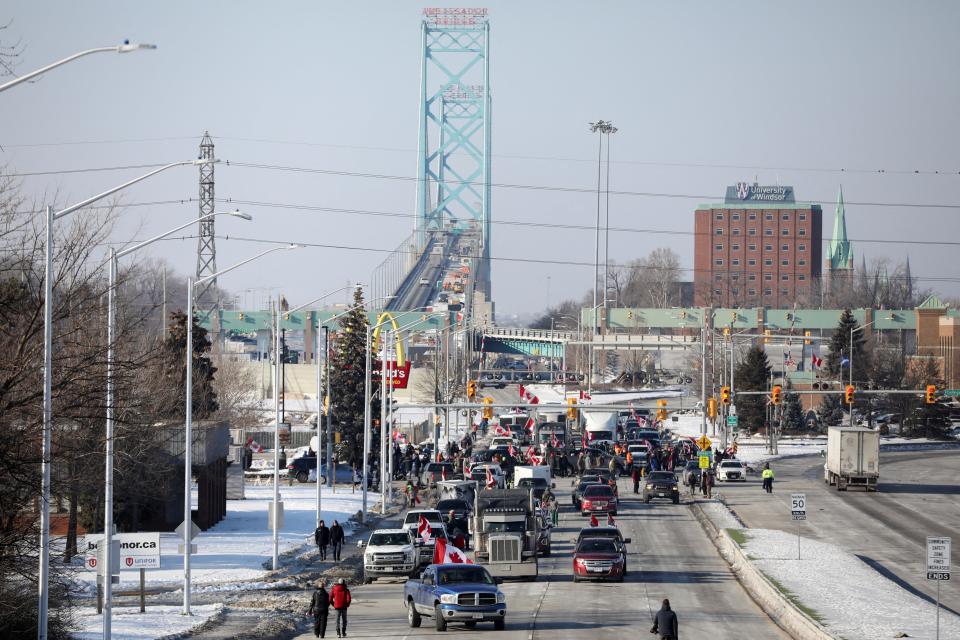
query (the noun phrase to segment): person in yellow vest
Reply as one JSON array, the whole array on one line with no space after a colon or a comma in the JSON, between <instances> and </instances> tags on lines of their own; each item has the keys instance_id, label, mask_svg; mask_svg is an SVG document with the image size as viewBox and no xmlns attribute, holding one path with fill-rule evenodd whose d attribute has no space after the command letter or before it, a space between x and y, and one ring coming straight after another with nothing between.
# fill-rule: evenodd
<instances>
[{"instance_id":1,"label":"person in yellow vest","mask_svg":"<svg viewBox=\"0 0 960 640\"><path fill-rule=\"evenodd\" d=\"M774 478L774 472L770 467L769 463L765 463L761 476L762 476L763 489L768 493L772 493L772 489Z\"/></svg>"}]
</instances>

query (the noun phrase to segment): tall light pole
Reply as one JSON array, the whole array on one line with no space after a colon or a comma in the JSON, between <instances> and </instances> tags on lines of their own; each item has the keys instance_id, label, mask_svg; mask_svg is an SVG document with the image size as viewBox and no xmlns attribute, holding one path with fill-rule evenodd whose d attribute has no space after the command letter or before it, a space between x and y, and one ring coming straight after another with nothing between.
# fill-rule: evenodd
<instances>
[{"instance_id":1,"label":"tall light pole","mask_svg":"<svg viewBox=\"0 0 960 640\"><path fill-rule=\"evenodd\" d=\"M316 526L320 525L321 501L320 462L321 458L320 449L321 442L320 397L321 386L320 365L317 361L317 390L318 408L316 432L317 442L317 462L316 501ZM325 294L295 308L284 312L289 315L298 312L331 296L351 288L363 288L362 283L343 287ZM278 528L274 528L272 537L274 565L273 569L277 570L277 566L279 538ZM279 470L275 468L274 483L274 498L273 507L275 514L278 510L279 494L278 484ZM275 337L280 334L280 313L277 313L273 329ZM279 403L280 387L275 387L275 410L279 420ZM275 365L279 369L282 353L278 347L274 356ZM317 348L315 354L319 351L319 338L315 337ZM278 445L279 425L277 431L277 441L274 445ZM279 347L279 342L275 340L275 344Z\"/></svg>"},{"instance_id":2,"label":"tall light pole","mask_svg":"<svg viewBox=\"0 0 960 640\"><path fill-rule=\"evenodd\" d=\"M183 533L183 615L190 615L191 579L191 570L190 566L192 527L192 502L191 498L192 480L192 415L193 351L192 347L194 294L197 286L274 252L299 248L299 245L289 245L269 249L215 273L200 279L188 278L187 288L186 338L185 345L186 363L184 457L184 512ZM275 509L273 516L273 523L276 528L278 515ZM277 471L275 463L275 476Z\"/></svg>"},{"instance_id":3,"label":"tall light pole","mask_svg":"<svg viewBox=\"0 0 960 640\"><path fill-rule=\"evenodd\" d=\"M103 546L108 549L113 540L114 518L113 472L114 462L114 357L117 273L117 264L119 259L192 225L218 215L230 215L250 221L253 217L238 211L228 212L215 212L193 220L161 234L120 251L111 248L109 260L108 312L107 319L107 355L106 400L104 502L104 539ZM104 640L110 640L112 623L112 579L105 579L103 583L103 598L104 606L102 636ZM113 576L112 553L103 553L102 570L104 576Z\"/></svg>"},{"instance_id":4,"label":"tall light pole","mask_svg":"<svg viewBox=\"0 0 960 640\"><path fill-rule=\"evenodd\" d=\"M603 295L602 302L598 304L598 293L597 289L600 284L599 266L600 256L601 198L603 136L608 135L608 163L609 161L609 134L617 131L611 121L599 120L588 124L592 133L598 133L598 161L597 184L597 207L595 237L595 268L593 290L593 328L592 332L594 336L599 333L598 308L602 305L606 311L607 266L604 270ZM594 357L594 350L591 345L590 355L591 359L590 371L592 388L592 379L595 374L593 361ZM607 188L609 189L609 176L608 174ZM609 206L606 211L609 213Z\"/></svg>"},{"instance_id":5,"label":"tall light pole","mask_svg":"<svg viewBox=\"0 0 960 640\"><path fill-rule=\"evenodd\" d=\"M180 166L202 164L217 160L193 160L167 164L136 178L54 213L52 206L45 207L44 345L43 380L41 473L42 477L38 585L38 639L46 640L48 627L50 528L51 443L52 435L52 328L53 294L53 223L59 219L84 208L95 202L166 170ZM112 542L109 537L110 533L105 531L105 541Z\"/></svg>"},{"instance_id":6,"label":"tall light pole","mask_svg":"<svg viewBox=\"0 0 960 640\"><path fill-rule=\"evenodd\" d=\"M0 93L19 84L29 80L55 68L91 54L106 52L127 53L140 50L149 50L156 49L158 46L151 44L131 44L127 39L123 44L114 46L95 48L81 51L72 55L0 85ZM47 633L45 625L39 631L43 634Z\"/></svg>"}]
</instances>

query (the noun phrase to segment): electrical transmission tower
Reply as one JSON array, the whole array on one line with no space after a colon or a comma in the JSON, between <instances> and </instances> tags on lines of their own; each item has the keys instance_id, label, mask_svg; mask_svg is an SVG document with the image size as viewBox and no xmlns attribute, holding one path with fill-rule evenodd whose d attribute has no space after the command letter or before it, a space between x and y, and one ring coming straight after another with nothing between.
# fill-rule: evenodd
<instances>
[{"instance_id":1,"label":"electrical transmission tower","mask_svg":"<svg viewBox=\"0 0 960 640\"><path fill-rule=\"evenodd\" d=\"M490 217L491 98L489 88L489 26L486 9L425 8L421 29L422 44L416 233L419 244L424 246L427 233L446 228L461 231L471 230L478 233L480 240L477 286L489 296Z\"/></svg>"},{"instance_id":2,"label":"electrical transmission tower","mask_svg":"<svg viewBox=\"0 0 960 640\"><path fill-rule=\"evenodd\" d=\"M196 276L199 279L216 273L215 219L212 215L199 223ZM198 288L195 305L198 322L213 321L214 334L218 331L219 309L220 302L216 279L212 279ZM214 214L214 162L199 165L199 212L201 217ZM200 142L200 159L214 159L214 142L207 131Z\"/></svg>"}]
</instances>

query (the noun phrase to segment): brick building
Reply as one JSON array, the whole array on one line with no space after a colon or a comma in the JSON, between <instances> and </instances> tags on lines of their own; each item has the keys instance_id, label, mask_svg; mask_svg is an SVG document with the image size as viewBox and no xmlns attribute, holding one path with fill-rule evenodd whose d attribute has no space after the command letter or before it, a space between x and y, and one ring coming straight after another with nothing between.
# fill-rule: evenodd
<instances>
[{"instance_id":1,"label":"brick building","mask_svg":"<svg viewBox=\"0 0 960 640\"><path fill-rule=\"evenodd\" d=\"M822 263L822 208L817 204L795 203L793 187L739 183L728 187L724 203L699 205L695 213L694 293L696 306L786 308L797 302L802 304L819 295Z\"/></svg>"}]
</instances>

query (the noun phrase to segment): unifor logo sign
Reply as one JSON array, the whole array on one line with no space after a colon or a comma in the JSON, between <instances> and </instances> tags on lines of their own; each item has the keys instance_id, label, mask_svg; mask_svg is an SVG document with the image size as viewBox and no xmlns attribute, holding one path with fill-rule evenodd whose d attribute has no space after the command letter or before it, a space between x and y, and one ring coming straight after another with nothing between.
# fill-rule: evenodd
<instances>
[{"instance_id":1,"label":"unifor logo sign","mask_svg":"<svg viewBox=\"0 0 960 640\"><path fill-rule=\"evenodd\" d=\"M736 182L736 188L737 196L741 199L746 199L750 192L750 187L748 183L744 182Z\"/></svg>"}]
</instances>

